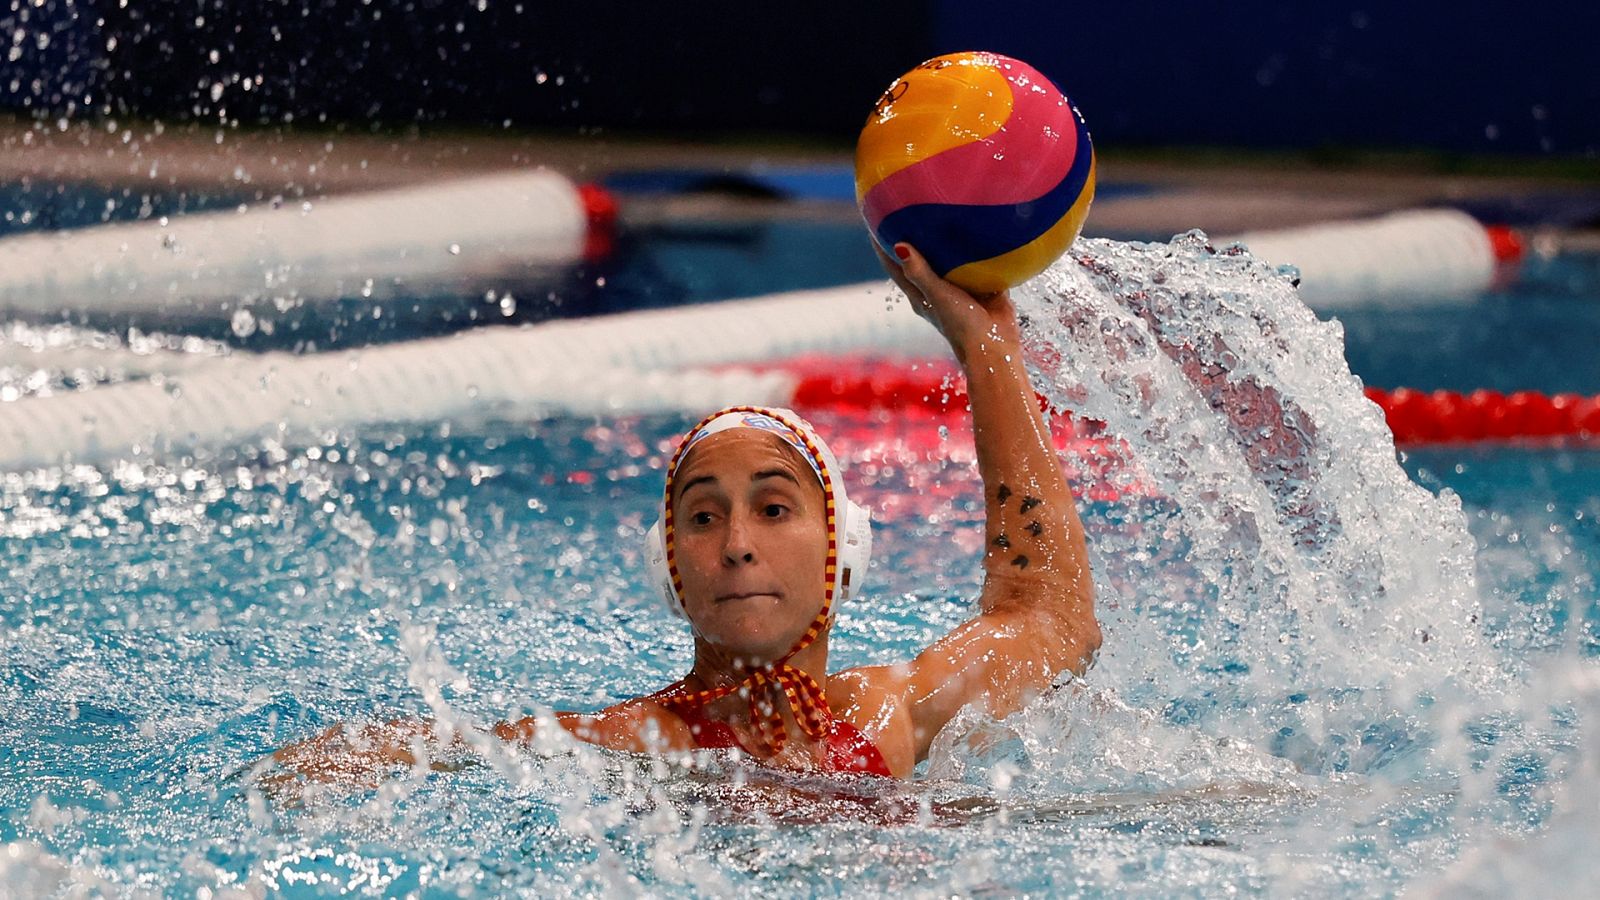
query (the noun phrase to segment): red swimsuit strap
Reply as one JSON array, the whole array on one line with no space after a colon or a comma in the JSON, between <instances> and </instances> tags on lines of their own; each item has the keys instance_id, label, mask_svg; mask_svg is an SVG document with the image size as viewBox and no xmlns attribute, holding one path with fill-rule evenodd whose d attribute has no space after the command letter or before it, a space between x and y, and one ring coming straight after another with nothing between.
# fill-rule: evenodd
<instances>
[{"instance_id":1,"label":"red swimsuit strap","mask_svg":"<svg viewBox=\"0 0 1600 900\"><path fill-rule=\"evenodd\" d=\"M827 762L831 771L894 777L877 745L849 720L838 718L832 721L828 737L824 744ZM696 747L708 749L734 749L745 750L736 733L728 723L707 717L701 707L683 706L673 710L689 728ZM657 695L658 702L666 703L668 694Z\"/></svg>"}]
</instances>

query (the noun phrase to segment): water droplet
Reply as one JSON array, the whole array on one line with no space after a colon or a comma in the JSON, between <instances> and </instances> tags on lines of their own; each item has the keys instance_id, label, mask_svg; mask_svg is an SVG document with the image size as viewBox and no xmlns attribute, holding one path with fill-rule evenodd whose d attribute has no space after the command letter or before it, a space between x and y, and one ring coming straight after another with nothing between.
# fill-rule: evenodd
<instances>
[{"instance_id":1,"label":"water droplet","mask_svg":"<svg viewBox=\"0 0 1600 900\"><path fill-rule=\"evenodd\" d=\"M433 519L428 526L428 541L433 546L440 546L449 538L449 523L442 519Z\"/></svg>"},{"instance_id":2,"label":"water droplet","mask_svg":"<svg viewBox=\"0 0 1600 900\"><path fill-rule=\"evenodd\" d=\"M255 333L258 324L256 318L250 310L242 308L232 314L230 323L232 332L239 338L245 338Z\"/></svg>"}]
</instances>

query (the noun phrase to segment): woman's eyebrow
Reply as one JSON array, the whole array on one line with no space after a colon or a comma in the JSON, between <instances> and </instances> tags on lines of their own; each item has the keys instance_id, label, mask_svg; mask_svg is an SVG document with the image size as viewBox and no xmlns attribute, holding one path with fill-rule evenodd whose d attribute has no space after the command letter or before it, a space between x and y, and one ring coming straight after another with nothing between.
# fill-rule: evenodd
<instances>
[{"instance_id":1,"label":"woman's eyebrow","mask_svg":"<svg viewBox=\"0 0 1600 900\"><path fill-rule=\"evenodd\" d=\"M715 484L718 480L714 474L706 474L692 479L685 483L677 492L677 496L680 498L685 495L693 488L699 485L708 483Z\"/></svg>"},{"instance_id":2,"label":"woman's eyebrow","mask_svg":"<svg viewBox=\"0 0 1600 900\"><path fill-rule=\"evenodd\" d=\"M799 487L801 482L789 471L781 468L773 468L755 471L751 476L752 483L771 478L781 478L789 481ZM717 475L708 473L691 479L683 484L681 488L676 489L676 497L681 498L685 496L695 487L704 484L718 484Z\"/></svg>"}]
</instances>

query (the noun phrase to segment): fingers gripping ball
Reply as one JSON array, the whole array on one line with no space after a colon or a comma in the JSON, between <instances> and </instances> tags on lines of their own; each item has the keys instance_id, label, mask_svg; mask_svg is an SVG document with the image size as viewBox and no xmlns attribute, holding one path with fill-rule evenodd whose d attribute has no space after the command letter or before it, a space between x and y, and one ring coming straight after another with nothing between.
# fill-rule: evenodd
<instances>
[{"instance_id":1,"label":"fingers gripping ball","mask_svg":"<svg viewBox=\"0 0 1600 900\"><path fill-rule=\"evenodd\" d=\"M1047 78L1023 62L990 52L963 52L930 59L894 82L879 100L859 138L856 156L857 201L875 238L888 254L902 240L918 248L938 274L975 294L992 293L1020 283L1043 271L1067 249L1080 231L1094 193L1094 159L1089 134L1078 111Z\"/></svg>"}]
</instances>

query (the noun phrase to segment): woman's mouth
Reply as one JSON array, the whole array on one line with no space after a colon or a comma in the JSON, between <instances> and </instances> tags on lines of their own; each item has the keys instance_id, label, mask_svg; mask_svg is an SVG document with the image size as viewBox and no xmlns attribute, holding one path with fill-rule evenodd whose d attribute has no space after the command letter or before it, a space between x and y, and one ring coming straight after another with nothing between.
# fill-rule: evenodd
<instances>
[{"instance_id":1,"label":"woman's mouth","mask_svg":"<svg viewBox=\"0 0 1600 900\"><path fill-rule=\"evenodd\" d=\"M780 596L777 593L768 591L736 591L718 595L716 599L719 602L745 600L759 598L771 598L776 599Z\"/></svg>"}]
</instances>

